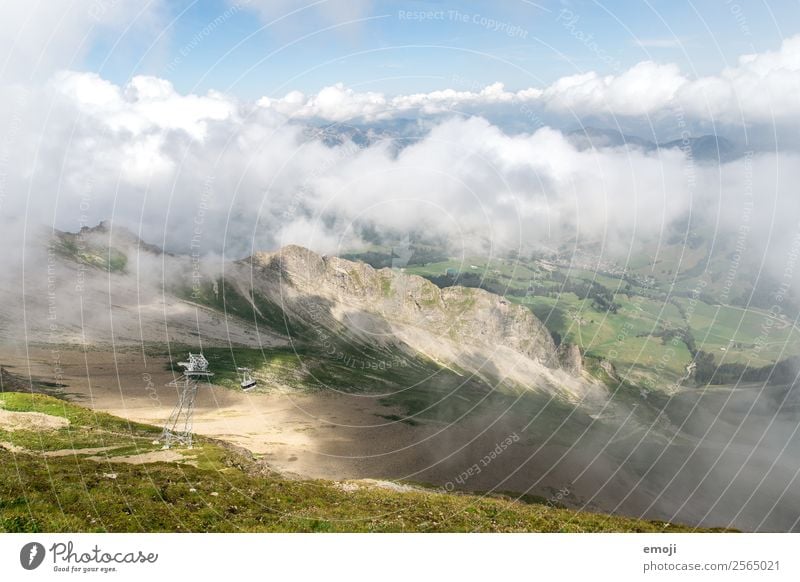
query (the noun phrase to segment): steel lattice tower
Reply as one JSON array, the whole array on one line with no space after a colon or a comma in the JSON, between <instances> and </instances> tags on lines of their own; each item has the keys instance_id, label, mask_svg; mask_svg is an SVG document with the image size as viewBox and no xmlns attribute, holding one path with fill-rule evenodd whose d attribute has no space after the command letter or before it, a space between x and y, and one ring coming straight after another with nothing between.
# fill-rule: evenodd
<instances>
[{"instance_id":1,"label":"steel lattice tower","mask_svg":"<svg viewBox=\"0 0 800 582\"><path fill-rule=\"evenodd\" d=\"M184 368L184 374L167 385L179 388L180 392L177 403L165 424L162 432L161 439L167 449L176 444L192 448L192 440L193 412L199 381L207 380L214 375L208 369L208 362L202 354L195 354L189 353L189 362L179 362L178 365Z\"/></svg>"}]
</instances>

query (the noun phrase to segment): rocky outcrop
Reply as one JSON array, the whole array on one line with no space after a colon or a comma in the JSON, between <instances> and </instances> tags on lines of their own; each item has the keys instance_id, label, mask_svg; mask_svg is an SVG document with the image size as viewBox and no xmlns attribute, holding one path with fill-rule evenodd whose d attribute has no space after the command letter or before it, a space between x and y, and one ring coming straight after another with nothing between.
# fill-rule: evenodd
<instances>
[{"instance_id":1,"label":"rocky outcrop","mask_svg":"<svg viewBox=\"0 0 800 582\"><path fill-rule=\"evenodd\" d=\"M600 368L606 373L611 380L619 381L619 378L617 374L616 369L613 363L607 360L602 359L599 364Z\"/></svg>"},{"instance_id":2,"label":"rocky outcrop","mask_svg":"<svg viewBox=\"0 0 800 582\"><path fill-rule=\"evenodd\" d=\"M291 308L287 287L291 287L305 302L314 297L336 305L345 305L365 313L379 316L387 321L415 327L460 344L484 348L507 347L547 366L556 367L560 360L551 336L544 326L529 309L480 289L457 287L439 288L425 278L386 268L377 270L367 264L318 254L302 247L291 245L273 253L258 253L243 263L259 276L259 289L279 300L283 308ZM576 368L575 357L569 360L571 370Z\"/></svg>"},{"instance_id":3,"label":"rocky outcrop","mask_svg":"<svg viewBox=\"0 0 800 582\"><path fill-rule=\"evenodd\" d=\"M558 347L557 354L558 361L561 368L573 375L578 376L582 373L583 367L583 360L580 348L575 344L563 343Z\"/></svg>"}]
</instances>

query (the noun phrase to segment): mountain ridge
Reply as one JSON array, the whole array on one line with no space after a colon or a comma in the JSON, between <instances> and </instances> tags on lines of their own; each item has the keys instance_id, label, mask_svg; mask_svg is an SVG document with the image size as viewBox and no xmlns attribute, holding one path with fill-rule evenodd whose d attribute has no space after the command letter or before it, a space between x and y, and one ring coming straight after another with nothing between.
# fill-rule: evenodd
<instances>
[{"instance_id":1,"label":"mountain ridge","mask_svg":"<svg viewBox=\"0 0 800 582\"><path fill-rule=\"evenodd\" d=\"M298 245L288 245L277 251L269 253L257 253L239 263L270 271L277 269L294 288L306 294L323 293L325 297L349 302L371 311L373 307L380 315L390 320L425 328L453 338L480 339L477 343L481 345L491 342L511 348L549 367L558 367L558 354L552 337L543 324L529 309L509 302L502 297L483 290L456 286L441 289L423 277L388 268L376 269L366 263L318 254Z\"/></svg>"},{"instance_id":2,"label":"mountain ridge","mask_svg":"<svg viewBox=\"0 0 800 582\"><path fill-rule=\"evenodd\" d=\"M616 129L602 128L587 126L564 133L566 137L577 147L581 149L613 147L637 147L647 152L652 152L663 150L680 149L686 154L701 162L718 163L728 162L741 156L739 148L729 140L719 135L709 134L698 136L687 136L676 139L664 141L655 141L624 133Z\"/></svg>"}]
</instances>

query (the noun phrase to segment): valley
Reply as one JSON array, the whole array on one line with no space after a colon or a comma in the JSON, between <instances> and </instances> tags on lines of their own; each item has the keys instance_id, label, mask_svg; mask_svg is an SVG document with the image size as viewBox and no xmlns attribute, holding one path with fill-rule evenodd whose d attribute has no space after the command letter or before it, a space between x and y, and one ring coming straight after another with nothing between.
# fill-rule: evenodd
<instances>
[{"instance_id":1,"label":"valley","mask_svg":"<svg viewBox=\"0 0 800 582\"><path fill-rule=\"evenodd\" d=\"M0 347L6 393L33 386L72 404L151 426L162 424L177 399L176 389L167 387L186 352L202 349L217 376L198 395L194 425L196 434L244 448L265 469L289 479L342 481L374 479L415 487L543 500L557 496L559 507L697 526L769 531L797 529L799 517L782 509L796 505L792 447L776 459L775 447L796 442L797 401L789 385L780 382L697 386L686 337L669 331L689 328L696 339L704 325L722 339L743 326L735 320L721 318L711 304L660 302L657 288L647 293L622 293L623 281L608 273L593 282L585 271L553 277L560 267L554 262L522 263L527 271L505 259L494 279L506 272L510 289L528 291L534 272L557 295L519 293L493 294L483 289L434 284L414 271L440 284L452 262L382 269L293 247L224 264L224 273L209 271L193 286L186 258L161 253L103 228L83 233L85 247L98 256L125 256L123 269L100 263L87 266L84 256L61 254L49 273L68 283L81 273L82 292L49 295L31 293L26 301L26 342L5 341ZM236 367L250 367L259 385L252 392L242 393ZM161 280L136 265L161 265ZM775 328L792 342L793 327ZM38 283L36 271L26 274L31 288ZM675 358L658 367L669 349ZM733 503L718 504L720 491ZM699 318L686 317L692 304Z\"/></svg>"}]
</instances>

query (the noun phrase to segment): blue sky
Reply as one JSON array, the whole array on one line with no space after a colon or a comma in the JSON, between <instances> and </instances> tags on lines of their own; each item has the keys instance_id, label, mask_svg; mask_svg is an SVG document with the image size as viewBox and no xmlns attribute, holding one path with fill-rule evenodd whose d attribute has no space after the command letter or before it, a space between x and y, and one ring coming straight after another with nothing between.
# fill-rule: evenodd
<instances>
[{"instance_id":1,"label":"blue sky","mask_svg":"<svg viewBox=\"0 0 800 582\"><path fill-rule=\"evenodd\" d=\"M796 227L800 139L800 12L797 1L765 4L751 0L615 2L610 7L588 1L535 5L519 0L496 2L391 2L379 0L321 0L305 10L298 0L251 0L240 9L224 0L152 0L147 4L116 0L78 0L32 4L24 0L6 0L0 26L0 112L0 136L7 135L7 187L41 196L34 203L6 198L2 211L21 216L35 208L51 208L60 229L122 215L130 227L146 221L148 241L163 238L164 216L182 205L194 208L208 171L217 177L216 233L228 232L229 208L241 219L233 231L247 234L263 228L262 249L293 242L320 249L336 248L341 226L361 219L364 208L376 209L374 220L395 231L414 229L430 209L399 204L409 212L386 211L380 200L401 201L420 193L464 222L463 232L485 232L487 216L493 217L492 233L515 232L521 211L533 237L555 225L583 226L582 216L600 230L657 229L699 204L695 194L726 197L748 182L747 169L732 163L723 177L712 167L697 168L690 185L681 151L662 156L604 148L596 154L576 147L566 134L578 127L614 128L658 142L717 132L744 151L753 149L753 192L779 191L787 206L769 216L791 219L790 232ZM363 126L421 139L400 156L382 144L353 151L306 138L308 128ZM320 226L308 221L308 216L327 213L333 203L338 222ZM87 186L97 196L86 219L81 213ZM286 221L286 207L297 207L298 191L306 213ZM192 239L185 224L176 224L175 243ZM253 224L254 210L262 207L271 220ZM346 152L347 160L331 164L331 150ZM252 241L242 234L239 251L246 254ZM425 21L400 12L430 12ZM730 205L734 229L742 212ZM208 247L219 250L222 237ZM465 158L462 146L475 153Z\"/></svg>"},{"instance_id":2,"label":"blue sky","mask_svg":"<svg viewBox=\"0 0 800 582\"><path fill-rule=\"evenodd\" d=\"M123 34L96 38L81 67L101 74L104 78L121 84L137 73L169 78L180 92L218 89L245 98L282 94L295 89L310 93L339 81L360 91L374 90L391 94L427 91L449 87L465 89L502 80L511 89L546 85L562 76L592 70L609 75L643 60L677 63L688 76L713 74L734 63L740 54L778 48L781 39L800 31L800 5L797 1L769 2L746 0L690 3L653 0L647 2L626 0L604 3L585 1L532 3L514 0L500 2L432 1L362 1L359 12L348 15L337 9L345 4L323 3L303 10L269 27L265 23L290 11L302 8L307 2L279 1L251 0L238 9L225 0L175 0L161 9L158 24L143 35L141 26ZM407 14L414 12L428 13L423 21ZM351 17L359 22L345 24Z\"/></svg>"}]
</instances>

